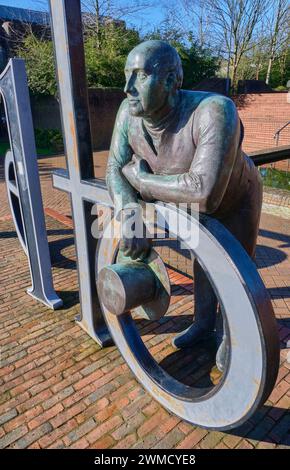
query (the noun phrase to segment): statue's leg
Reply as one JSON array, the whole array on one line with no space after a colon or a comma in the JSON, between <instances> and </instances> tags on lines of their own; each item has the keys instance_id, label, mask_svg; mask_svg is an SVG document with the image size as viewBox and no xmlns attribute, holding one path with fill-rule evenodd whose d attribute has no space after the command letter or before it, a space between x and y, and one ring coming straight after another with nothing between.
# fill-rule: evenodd
<instances>
[{"instance_id":1,"label":"statue's leg","mask_svg":"<svg viewBox=\"0 0 290 470\"><path fill-rule=\"evenodd\" d=\"M194 312L194 321L192 325L184 331L178 334L172 341L173 346L179 349L193 346L198 342L210 339L214 337L214 332L217 308L217 299L213 289L204 271L196 259L194 261L194 299L195 303Z\"/></svg>"}]
</instances>

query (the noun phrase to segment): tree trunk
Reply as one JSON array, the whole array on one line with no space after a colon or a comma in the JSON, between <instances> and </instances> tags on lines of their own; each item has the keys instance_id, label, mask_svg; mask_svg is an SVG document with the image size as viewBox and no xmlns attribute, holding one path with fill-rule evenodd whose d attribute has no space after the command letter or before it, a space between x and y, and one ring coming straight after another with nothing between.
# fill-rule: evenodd
<instances>
[{"instance_id":1,"label":"tree trunk","mask_svg":"<svg viewBox=\"0 0 290 470\"><path fill-rule=\"evenodd\" d=\"M256 69L256 73L255 80L259 80L260 65L260 63L258 63L258 65Z\"/></svg>"},{"instance_id":2,"label":"tree trunk","mask_svg":"<svg viewBox=\"0 0 290 470\"><path fill-rule=\"evenodd\" d=\"M96 45L97 49L100 49L100 42L101 44L100 35L100 11L99 0L96 0L95 6L96 24Z\"/></svg>"},{"instance_id":3,"label":"tree trunk","mask_svg":"<svg viewBox=\"0 0 290 470\"><path fill-rule=\"evenodd\" d=\"M271 55L269 59L267 72L266 79L266 84L269 85L270 78L272 65L273 61L273 56Z\"/></svg>"},{"instance_id":4,"label":"tree trunk","mask_svg":"<svg viewBox=\"0 0 290 470\"><path fill-rule=\"evenodd\" d=\"M232 92L235 93L237 92L237 73L239 62L238 56L236 51L234 54L233 60L232 79Z\"/></svg>"}]
</instances>

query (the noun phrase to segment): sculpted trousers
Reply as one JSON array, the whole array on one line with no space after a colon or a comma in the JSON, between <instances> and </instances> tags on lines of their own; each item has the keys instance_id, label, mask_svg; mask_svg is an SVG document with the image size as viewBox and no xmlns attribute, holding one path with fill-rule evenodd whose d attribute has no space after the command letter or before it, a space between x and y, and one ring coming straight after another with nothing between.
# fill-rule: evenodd
<instances>
[{"instance_id":1,"label":"sculpted trousers","mask_svg":"<svg viewBox=\"0 0 290 470\"><path fill-rule=\"evenodd\" d=\"M229 215L220 218L216 217L237 239L247 252L250 257L254 258L260 219L262 202L262 183L258 175L249 181L247 189L236 207L231 211ZM196 323L201 327L207 330L211 330L215 329L218 300L210 283L205 273L196 259L194 261L194 292L195 306L194 310Z\"/></svg>"}]
</instances>

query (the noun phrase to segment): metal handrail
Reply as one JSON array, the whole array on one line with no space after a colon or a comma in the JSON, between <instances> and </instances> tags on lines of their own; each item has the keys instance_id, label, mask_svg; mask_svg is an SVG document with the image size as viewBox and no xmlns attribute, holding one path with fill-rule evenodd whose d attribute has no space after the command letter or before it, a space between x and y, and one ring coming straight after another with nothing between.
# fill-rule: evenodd
<instances>
[{"instance_id":1,"label":"metal handrail","mask_svg":"<svg viewBox=\"0 0 290 470\"><path fill-rule=\"evenodd\" d=\"M287 127L290 123L290 121L289 121L285 124L275 132L274 136L274 140L276 140L276 146L278 146L279 141L279 137L282 130Z\"/></svg>"}]
</instances>

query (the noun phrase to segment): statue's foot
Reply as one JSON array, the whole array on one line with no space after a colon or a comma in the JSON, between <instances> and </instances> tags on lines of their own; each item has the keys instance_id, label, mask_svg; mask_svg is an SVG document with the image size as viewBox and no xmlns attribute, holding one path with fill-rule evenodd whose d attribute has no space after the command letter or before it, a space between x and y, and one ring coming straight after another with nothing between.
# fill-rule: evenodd
<instances>
[{"instance_id":1,"label":"statue's foot","mask_svg":"<svg viewBox=\"0 0 290 470\"><path fill-rule=\"evenodd\" d=\"M202 341L207 341L215 338L214 331L202 329L197 323L193 323L190 327L173 338L172 343L173 347L178 349L182 349L192 347L196 344Z\"/></svg>"},{"instance_id":2,"label":"statue's foot","mask_svg":"<svg viewBox=\"0 0 290 470\"><path fill-rule=\"evenodd\" d=\"M227 358L228 360L229 349L229 345L228 341L226 337L223 337L223 339L218 349L216 356L216 365L220 372L224 372L226 366Z\"/></svg>"}]
</instances>

